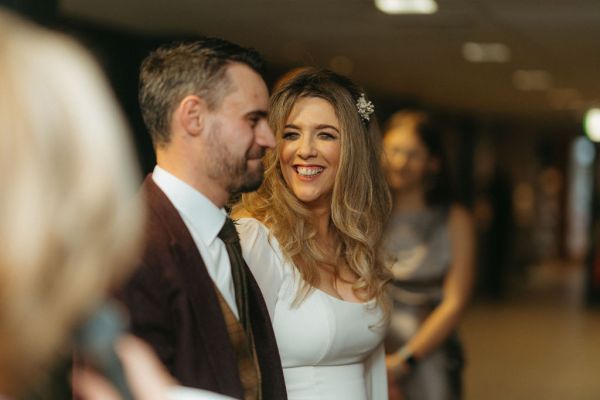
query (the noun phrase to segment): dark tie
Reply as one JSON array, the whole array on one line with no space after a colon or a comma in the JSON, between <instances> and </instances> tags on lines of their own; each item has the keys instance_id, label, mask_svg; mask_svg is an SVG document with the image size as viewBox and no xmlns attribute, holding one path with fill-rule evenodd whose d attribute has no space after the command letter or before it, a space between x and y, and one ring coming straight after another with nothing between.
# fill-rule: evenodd
<instances>
[{"instance_id":1,"label":"dark tie","mask_svg":"<svg viewBox=\"0 0 600 400\"><path fill-rule=\"evenodd\" d=\"M244 333L237 331L245 336L247 345L246 350L241 356L238 353L238 366L240 373L240 379L245 392L244 399L262 399L260 367L257 360L250 317L248 283L248 277L246 273L246 264L243 258L239 238L233 222L228 216L218 236L225 244L230 261L236 301L239 317L239 323L243 328ZM229 311L229 307L225 307L225 314L224 316L231 339L233 329L231 322L236 322L233 314ZM222 296L219 296L221 301L224 303Z\"/></svg>"},{"instance_id":2,"label":"dark tie","mask_svg":"<svg viewBox=\"0 0 600 400\"><path fill-rule=\"evenodd\" d=\"M228 216L224 225L218 235L218 236L225 244L228 254L230 260L232 276L234 286L236 302L240 321L245 330L249 340L248 344L252 343L251 338L251 329L249 308L248 303L249 299L248 294L248 287L247 278L244 261L238 235L233 222Z\"/></svg>"}]
</instances>

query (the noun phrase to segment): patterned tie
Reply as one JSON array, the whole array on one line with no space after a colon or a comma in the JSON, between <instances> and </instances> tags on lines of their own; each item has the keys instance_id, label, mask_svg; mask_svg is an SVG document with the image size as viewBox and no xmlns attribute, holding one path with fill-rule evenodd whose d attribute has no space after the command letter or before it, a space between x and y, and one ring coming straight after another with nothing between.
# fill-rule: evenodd
<instances>
[{"instance_id":1,"label":"patterned tie","mask_svg":"<svg viewBox=\"0 0 600 400\"><path fill-rule=\"evenodd\" d=\"M245 264L243 257L238 235L233 222L228 216L218 236L225 244L231 265L231 270L235 293L236 303L238 309L239 319L246 332L249 345L253 343L252 338L249 309L248 304L248 286L246 273L244 268Z\"/></svg>"}]
</instances>

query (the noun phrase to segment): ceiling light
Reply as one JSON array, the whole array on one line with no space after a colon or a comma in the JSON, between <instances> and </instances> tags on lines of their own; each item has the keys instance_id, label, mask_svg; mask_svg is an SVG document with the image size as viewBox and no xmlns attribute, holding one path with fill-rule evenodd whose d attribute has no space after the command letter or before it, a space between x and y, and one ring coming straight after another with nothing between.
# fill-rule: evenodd
<instances>
[{"instance_id":1,"label":"ceiling light","mask_svg":"<svg viewBox=\"0 0 600 400\"><path fill-rule=\"evenodd\" d=\"M375 0L376 7L381 11L387 14L432 14L436 12L438 8L437 3L433 0Z\"/></svg>"},{"instance_id":2,"label":"ceiling light","mask_svg":"<svg viewBox=\"0 0 600 400\"><path fill-rule=\"evenodd\" d=\"M510 59L510 49L505 44L499 43L486 43L468 42L463 44L462 52L464 57L467 61L480 63L487 62L508 62Z\"/></svg>"},{"instance_id":3,"label":"ceiling light","mask_svg":"<svg viewBox=\"0 0 600 400\"><path fill-rule=\"evenodd\" d=\"M586 113L584 117L584 127L586 134L591 141L595 142L600 142L600 108L590 108Z\"/></svg>"},{"instance_id":4,"label":"ceiling light","mask_svg":"<svg viewBox=\"0 0 600 400\"><path fill-rule=\"evenodd\" d=\"M513 73L513 83L516 88L523 91L542 91L550 89L552 86L552 76L547 71L541 70L518 70Z\"/></svg>"}]
</instances>

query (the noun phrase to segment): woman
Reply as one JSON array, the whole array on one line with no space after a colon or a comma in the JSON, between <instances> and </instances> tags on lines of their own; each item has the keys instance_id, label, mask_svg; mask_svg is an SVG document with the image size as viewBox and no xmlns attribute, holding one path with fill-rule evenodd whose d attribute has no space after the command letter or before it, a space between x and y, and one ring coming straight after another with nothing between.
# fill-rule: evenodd
<instances>
[{"instance_id":1,"label":"woman","mask_svg":"<svg viewBox=\"0 0 600 400\"><path fill-rule=\"evenodd\" d=\"M451 202L447 168L437 127L426 114L415 112L405 112L394 115L384 137L384 166L394 199L392 216L385 230L384 250L391 260L394 277L392 292L394 308L392 313L390 334L388 342L393 352L386 357L390 380L390 398L427 400L456 399L460 397L460 376L462 364L462 355L455 331L470 294L473 278L474 236L470 214L463 208ZM403 396L394 397L398 387Z\"/></svg>"},{"instance_id":2,"label":"woman","mask_svg":"<svg viewBox=\"0 0 600 400\"><path fill-rule=\"evenodd\" d=\"M277 140L277 147L266 156L265 182L258 192L244 195L242 202L245 215L253 217L239 219L238 226L244 255L262 290L272 319L282 361L289 399L338 399L357 400L386 398L386 377L381 343L387 325L385 286L389 274L378 259L377 247L390 206L389 192L378 164L379 154L378 132L373 115L373 106L350 80L327 70L303 68L291 72L278 83L271 99L269 121ZM238 206L233 214L240 217L242 207Z\"/></svg>"},{"instance_id":3,"label":"woman","mask_svg":"<svg viewBox=\"0 0 600 400\"><path fill-rule=\"evenodd\" d=\"M137 196L139 177L124 119L98 67L88 54L70 39L26 22L0 9L0 222L0 375L0 398L67 398L54 392L55 385L46 385L57 359L69 359L75 329L92 313L107 294L125 279L137 254L143 221L143 207ZM208 394L174 386L175 382L145 344L125 335L116 345L134 396L142 400L209 399ZM113 387L92 370L76 370L79 398L109 400L121 398Z\"/></svg>"}]
</instances>

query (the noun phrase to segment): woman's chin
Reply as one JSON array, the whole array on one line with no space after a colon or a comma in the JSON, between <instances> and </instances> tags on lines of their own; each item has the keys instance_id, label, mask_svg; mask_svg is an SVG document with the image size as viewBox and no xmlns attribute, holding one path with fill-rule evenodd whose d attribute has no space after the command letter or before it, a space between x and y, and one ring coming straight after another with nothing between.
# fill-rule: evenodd
<instances>
[{"instance_id":1,"label":"woman's chin","mask_svg":"<svg viewBox=\"0 0 600 400\"><path fill-rule=\"evenodd\" d=\"M326 196L319 193L296 193L297 199L310 209L316 208L329 207L331 206L330 196Z\"/></svg>"}]
</instances>

